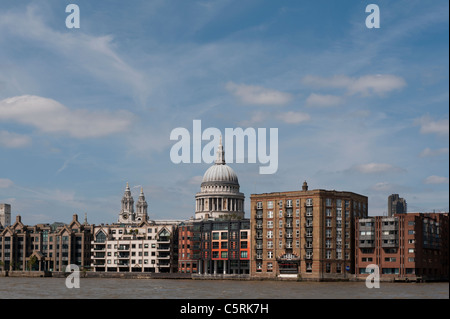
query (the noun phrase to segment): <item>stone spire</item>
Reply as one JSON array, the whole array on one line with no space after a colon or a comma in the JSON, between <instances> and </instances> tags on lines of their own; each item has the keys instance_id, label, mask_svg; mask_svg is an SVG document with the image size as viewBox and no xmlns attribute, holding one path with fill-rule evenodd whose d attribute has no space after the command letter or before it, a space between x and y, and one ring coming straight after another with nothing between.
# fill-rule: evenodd
<instances>
[{"instance_id":1,"label":"stone spire","mask_svg":"<svg viewBox=\"0 0 450 319\"><path fill-rule=\"evenodd\" d=\"M222 136L220 136L220 141L217 152L217 157L215 163L221 165L227 164L225 162L225 151L223 149L222 140Z\"/></svg>"},{"instance_id":2,"label":"stone spire","mask_svg":"<svg viewBox=\"0 0 450 319\"><path fill-rule=\"evenodd\" d=\"M124 195L121 201L122 206L121 209L119 216L119 222L124 222L122 223L133 221L134 219L134 202L128 182L127 183L126 188L124 194Z\"/></svg>"},{"instance_id":3,"label":"stone spire","mask_svg":"<svg viewBox=\"0 0 450 319\"><path fill-rule=\"evenodd\" d=\"M147 210L148 205L145 199L145 195L144 194L142 186L138 201L136 205L136 221L143 221L148 219Z\"/></svg>"}]
</instances>

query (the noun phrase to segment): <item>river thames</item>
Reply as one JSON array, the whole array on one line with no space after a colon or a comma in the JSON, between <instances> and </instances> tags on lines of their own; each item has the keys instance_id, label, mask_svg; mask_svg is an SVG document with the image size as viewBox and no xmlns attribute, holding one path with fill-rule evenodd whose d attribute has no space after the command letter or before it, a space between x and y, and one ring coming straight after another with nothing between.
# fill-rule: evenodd
<instances>
[{"instance_id":1,"label":"river thames","mask_svg":"<svg viewBox=\"0 0 450 319\"><path fill-rule=\"evenodd\" d=\"M449 283L380 283L380 288L367 288L364 282L306 282L272 281L194 280L141 279L80 278L79 288L67 288L65 278L23 278L1 277L0 282L0 299L7 299L236 299L393 299L449 299Z\"/></svg>"}]
</instances>

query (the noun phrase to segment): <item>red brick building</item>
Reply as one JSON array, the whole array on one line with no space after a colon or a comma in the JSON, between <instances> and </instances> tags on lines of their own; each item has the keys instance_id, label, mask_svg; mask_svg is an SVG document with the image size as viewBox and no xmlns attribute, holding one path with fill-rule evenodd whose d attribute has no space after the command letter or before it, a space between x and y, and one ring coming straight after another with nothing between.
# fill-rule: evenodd
<instances>
[{"instance_id":1,"label":"red brick building","mask_svg":"<svg viewBox=\"0 0 450 319\"><path fill-rule=\"evenodd\" d=\"M396 214L391 217L380 216L364 218L359 218L356 224L355 239L357 248L355 254L356 272L358 277L367 277L366 267L371 264L379 266L380 280L448 280L449 274L448 213L410 213L406 214Z\"/></svg>"}]
</instances>

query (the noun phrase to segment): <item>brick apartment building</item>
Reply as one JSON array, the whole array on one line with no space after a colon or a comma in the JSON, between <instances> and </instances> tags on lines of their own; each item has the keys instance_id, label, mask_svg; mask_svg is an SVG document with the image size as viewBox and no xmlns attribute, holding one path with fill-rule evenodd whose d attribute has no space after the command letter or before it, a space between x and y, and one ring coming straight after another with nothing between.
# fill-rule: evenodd
<instances>
[{"instance_id":1,"label":"brick apartment building","mask_svg":"<svg viewBox=\"0 0 450 319\"><path fill-rule=\"evenodd\" d=\"M359 218L356 224L356 235L355 239L357 248L355 258L357 277L367 277L366 267L372 263L379 267L380 278L386 280L415 280L419 279L428 280L449 280L449 247L448 243L449 235L448 213L408 213L406 214L396 214L392 216L379 216L367 218Z\"/></svg>"},{"instance_id":2,"label":"brick apartment building","mask_svg":"<svg viewBox=\"0 0 450 319\"><path fill-rule=\"evenodd\" d=\"M82 268L90 266L90 247L92 227L86 223L80 223L75 213L72 220L69 224L58 223L50 224L38 224L34 226L29 226L22 223L21 216L16 216L16 220L14 224L5 228L0 231L0 260L4 270L14 270L65 271L68 264L74 264Z\"/></svg>"},{"instance_id":3,"label":"brick apartment building","mask_svg":"<svg viewBox=\"0 0 450 319\"><path fill-rule=\"evenodd\" d=\"M368 209L368 197L350 192L320 189L309 190L306 181L300 191L293 191L251 195L251 221L252 235L251 248L252 252L251 275L255 278L300 277L305 280L346 279L348 274L354 274L354 254L355 250L354 233L354 222L357 217L366 217Z\"/></svg>"},{"instance_id":4,"label":"brick apartment building","mask_svg":"<svg viewBox=\"0 0 450 319\"><path fill-rule=\"evenodd\" d=\"M250 221L247 219L232 220L234 219L222 220L215 220L199 220L182 223L179 228L179 266L178 264L179 272L196 273L203 275L250 275L250 240L251 236Z\"/></svg>"}]
</instances>

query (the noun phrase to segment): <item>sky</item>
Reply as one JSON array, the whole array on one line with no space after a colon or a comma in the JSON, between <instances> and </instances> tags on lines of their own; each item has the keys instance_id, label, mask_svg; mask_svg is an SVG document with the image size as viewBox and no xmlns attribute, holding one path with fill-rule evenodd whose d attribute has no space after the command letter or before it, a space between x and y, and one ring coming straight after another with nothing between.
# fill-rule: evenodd
<instances>
[{"instance_id":1,"label":"sky","mask_svg":"<svg viewBox=\"0 0 450 319\"><path fill-rule=\"evenodd\" d=\"M238 175L241 190L245 195L246 217L250 217L250 194L299 190L306 179L310 189L349 191L367 196L370 216L387 214L387 196L397 194L406 199L409 212L449 211L449 4L447 0L349 1L194 0L72 1L51 0L33 1L1 0L0 5L0 203L12 204L12 221L20 214L24 224L71 222L73 213L93 224L117 222L127 181L137 202L141 186L145 192L150 219L187 219L194 215L195 195L200 189L203 174L212 164L204 160L199 163L174 163L169 153L177 142L169 137L175 128L184 128L192 134L194 120L201 120L201 129L216 128L223 134L226 128L267 128L267 142L270 128L278 128L278 170L272 174L260 174L261 162L228 163ZM379 7L380 28L368 28L366 6L373 3ZM65 9L71 2L79 7L79 28L67 28L66 19L74 13Z\"/></svg>"}]
</instances>

